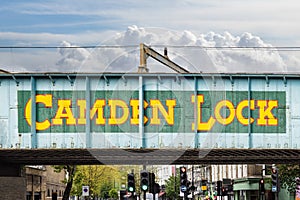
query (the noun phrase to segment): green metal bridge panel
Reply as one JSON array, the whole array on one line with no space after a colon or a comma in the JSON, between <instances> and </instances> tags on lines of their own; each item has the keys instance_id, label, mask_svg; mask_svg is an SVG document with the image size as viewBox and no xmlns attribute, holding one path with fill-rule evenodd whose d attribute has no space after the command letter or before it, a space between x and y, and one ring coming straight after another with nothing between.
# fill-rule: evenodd
<instances>
[{"instance_id":1,"label":"green metal bridge panel","mask_svg":"<svg viewBox=\"0 0 300 200\"><path fill-rule=\"evenodd\" d=\"M0 113L0 147L5 149L16 148L106 148L155 148L159 149L172 148L221 148L242 149L246 148L255 149L298 149L300 145L300 100L300 79L298 75L276 74L129 74L50 74L35 73L31 74L0 74L0 92L1 96ZM140 112L140 106L145 108Z\"/></svg>"}]
</instances>

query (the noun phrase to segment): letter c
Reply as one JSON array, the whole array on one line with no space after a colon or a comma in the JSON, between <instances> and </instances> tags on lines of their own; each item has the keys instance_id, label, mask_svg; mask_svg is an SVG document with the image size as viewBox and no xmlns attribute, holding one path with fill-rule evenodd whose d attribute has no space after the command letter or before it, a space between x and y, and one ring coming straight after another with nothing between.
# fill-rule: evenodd
<instances>
[{"instance_id":1,"label":"letter c","mask_svg":"<svg viewBox=\"0 0 300 200\"><path fill-rule=\"evenodd\" d=\"M51 94L47 94L45 95L36 95L36 103L42 103L46 106L44 107L52 107L52 96ZM31 119L31 106L32 98L31 100L30 98L25 107L25 118L29 126L33 125L32 124ZM36 122L36 130L45 130L49 128L51 124L50 123L48 119L47 119L42 122Z\"/></svg>"}]
</instances>

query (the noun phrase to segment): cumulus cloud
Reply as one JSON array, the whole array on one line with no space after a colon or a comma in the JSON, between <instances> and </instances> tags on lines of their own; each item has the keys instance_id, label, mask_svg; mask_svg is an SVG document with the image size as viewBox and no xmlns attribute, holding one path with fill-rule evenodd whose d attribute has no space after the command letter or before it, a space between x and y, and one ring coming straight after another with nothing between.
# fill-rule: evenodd
<instances>
[{"instance_id":1,"label":"cumulus cloud","mask_svg":"<svg viewBox=\"0 0 300 200\"><path fill-rule=\"evenodd\" d=\"M212 32L200 36L199 42L197 45L201 46L216 47L216 49L213 48L207 51L207 53L218 70L224 72L233 72L231 71L240 72L281 72L286 71L286 65L279 52L273 49L268 49L268 47L272 47L272 45L266 43L261 39L257 36L255 36L250 33L245 33L240 36L234 36L227 32L223 34L218 34ZM222 49L217 47L234 47Z\"/></svg>"},{"instance_id":2,"label":"cumulus cloud","mask_svg":"<svg viewBox=\"0 0 300 200\"><path fill-rule=\"evenodd\" d=\"M63 41L59 50L59 52L62 58L56 63L58 66L62 66L67 69L74 68L74 72L76 68L76 67L80 66L88 57L90 54L90 53L87 49L83 48L78 48L78 46L72 45L69 42Z\"/></svg>"},{"instance_id":3,"label":"cumulus cloud","mask_svg":"<svg viewBox=\"0 0 300 200\"><path fill-rule=\"evenodd\" d=\"M285 61L278 51L268 49L263 47L272 47L272 45L264 42L260 37L246 32L239 36L235 36L228 32L222 33L223 34L211 32L204 34L197 35L189 31L178 32L159 28L144 28L135 26L131 26L123 33L119 33L99 45L110 46L107 48L97 48L88 50L86 49L64 49L60 51L62 57L56 64L68 68L77 66L79 71L95 71L100 72L104 71L115 72L121 72L136 71L139 64L139 44L144 43L151 46L162 53L164 46L168 47L169 58L187 69L191 72L286 72L286 66ZM148 67L151 72L172 72L170 69L148 58ZM114 46L119 46L123 48L111 48ZM63 45L71 45L66 42ZM233 47L231 48L219 48L221 47ZM293 62L298 62L294 58Z\"/></svg>"},{"instance_id":4,"label":"cumulus cloud","mask_svg":"<svg viewBox=\"0 0 300 200\"><path fill-rule=\"evenodd\" d=\"M128 27L126 31L112 34L109 38L101 41L93 48L80 48L81 44L79 45L74 42L66 41L62 42L59 49L51 49L47 53L45 49L39 49L31 50L26 49L22 52L15 52L0 53L0 66L14 66L13 71L32 71L79 72L137 72L140 60L139 44L144 43L150 46L158 52L163 53L164 47L168 47L168 57L173 61L185 68L194 73L201 72L214 72L219 73L233 72L268 73L299 72L298 67L300 63L299 55L293 54L289 52L276 51L271 44L267 43L258 36L246 32L240 35L234 35L228 32L220 33L211 32L199 34L186 30L181 32L159 28L145 28L132 25ZM172 70L148 57L147 64L150 72L173 72ZM4 67L0 67L10 71L11 69Z\"/></svg>"}]
</instances>

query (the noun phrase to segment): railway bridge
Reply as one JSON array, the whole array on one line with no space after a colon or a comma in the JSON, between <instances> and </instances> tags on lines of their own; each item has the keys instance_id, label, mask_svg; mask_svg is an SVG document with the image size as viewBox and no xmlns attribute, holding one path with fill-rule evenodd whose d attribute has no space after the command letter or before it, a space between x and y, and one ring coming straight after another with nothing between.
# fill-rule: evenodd
<instances>
[{"instance_id":1,"label":"railway bridge","mask_svg":"<svg viewBox=\"0 0 300 200\"><path fill-rule=\"evenodd\" d=\"M34 165L91 164L116 165L135 164L139 165L156 164L252 164L299 163L300 139L300 102L300 76L296 74L233 74L201 73L197 74L141 73L37 73L0 73L0 92L1 96L0 113L0 168L1 184L10 184L5 177L18 177L22 165Z\"/></svg>"},{"instance_id":2,"label":"railway bridge","mask_svg":"<svg viewBox=\"0 0 300 200\"><path fill-rule=\"evenodd\" d=\"M85 148L89 149L116 148L143 149L147 148L160 149L180 148L185 149L213 148L246 149L297 149L299 145L297 130L300 118L298 101L300 83L298 75L275 74L157 74L40 74L0 74L1 105L0 116L1 130L0 145L1 149L62 149Z\"/></svg>"}]
</instances>

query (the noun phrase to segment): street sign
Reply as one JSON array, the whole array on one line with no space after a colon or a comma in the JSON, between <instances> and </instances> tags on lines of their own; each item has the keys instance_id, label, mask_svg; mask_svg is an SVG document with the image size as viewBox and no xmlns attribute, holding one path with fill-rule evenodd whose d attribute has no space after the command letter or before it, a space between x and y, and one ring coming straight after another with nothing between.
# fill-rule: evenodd
<instances>
[{"instance_id":1,"label":"street sign","mask_svg":"<svg viewBox=\"0 0 300 200\"><path fill-rule=\"evenodd\" d=\"M277 192L277 187L273 185L272 188L272 192Z\"/></svg>"},{"instance_id":2,"label":"street sign","mask_svg":"<svg viewBox=\"0 0 300 200\"><path fill-rule=\"evenodd\" d=\"M89 196L89 186L82 186L82 196Z\"/></svg>"},{"instance_id":3,"label":"street sign","mask_svg":"<svg viewBox=\"0 0 300 200\"><path fill-rule=\"evenodd\" d=\"M183 185L182 185L180 189L181 189L182 192L186 192L187 191L187 187Z\"/></svg>"}]
</instances>

